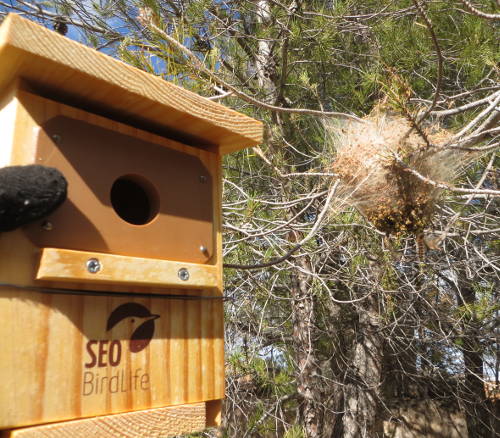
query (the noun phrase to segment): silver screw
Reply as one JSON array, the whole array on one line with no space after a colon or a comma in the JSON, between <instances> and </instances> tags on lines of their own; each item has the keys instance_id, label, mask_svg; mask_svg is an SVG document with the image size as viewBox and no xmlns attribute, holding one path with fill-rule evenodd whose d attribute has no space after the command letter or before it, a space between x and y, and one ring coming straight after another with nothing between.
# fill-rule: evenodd
<instances>
[{"instance_id":1,"label":"silver screw","mask_svg":"<svg viewBox=\"0 0 500 438\"><path fill-rule=\"evenodd\" d=\"M199 179L200 183L206 183L207 181L207 177L204 175L200 175Z\"/></svg>"},{"instance_id":2,"label":"silver screw","mask_svg":"<svg viewBox=\"0 0 500 438\"><path fill-rule=\"evenodd\" d=\"M178 276L182 281L186 281L189 280L190 276L189 271L185 268L180 268L178 272Z\"/></svg>"},{"instance_id":3,"label":"silver screw","mask_svg":"<svg viewBox=\"0 0 500 438\"><path fill-rule=\"evenodd\" d=\"M87 261L86 265L88 272L94 274L100 271L102 266L99 260L95 258L92 258Z\"/></svg>"},{"instance_id":4,"label":"silver screw","mask_svg":"<svg viewBox=\"0 0 500 438\"><path fill-rule=\"evenodd\" d=\"M208 250L204 245L200 245L199 250L200 248L201 253L205 255L206 256L208 256Z\"/></svg>"},{"instance_id":5,"label":"silver screw","mask_svg":"<svg viewBox=\"0 0 500 438\"><path fill-rule=\"evenodd\" d=\"M61 136L57 134L53 134L52 137L53 141L58 144L61 140Z\"/></svg>"},{"instance_id":6,"label":"silver screw","mask_svg":"<svg viewBox=\"0 0 500 438\"><path fill-rule=\"evenodd\" d=\"M46 231L51 231L53 228L53 226L51 222L49 221L44 221L41 226Z\"/></svg>"}]
</instances>

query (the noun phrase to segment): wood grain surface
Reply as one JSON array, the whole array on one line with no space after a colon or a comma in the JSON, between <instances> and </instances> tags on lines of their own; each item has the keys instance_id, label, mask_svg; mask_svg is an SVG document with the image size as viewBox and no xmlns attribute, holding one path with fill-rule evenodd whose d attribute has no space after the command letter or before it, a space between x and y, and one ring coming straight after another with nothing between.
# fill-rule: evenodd
<instances>
[{"instance_id":1,"label":"wood grain surface","mask_svg":"<svg viewBox=\"0 0 500 438\"><path fill-rule=\"evenodd\" d=\"M224 397L222 302L215 300L190 300L157 298L77 296L22 291L2 287L0 291L0 346L2 353L0 388L0 429L163 406L219 399ZM0 244L0 250L6 249Z\"/></svg>"},{"instance_id":2,"label":"wood grain surface","mask_svg":"<svg viewBox=\"0 0 500 438\"><path fill-rule=\"evenodd\" d=\"M74 282L86 282L100 284L117 284L168 287L195 289L217 288L218 284L218 266L164 260L122 256L117 255L50 248L43 248L40 263L36 276L38 280ZM100 269L94 274L87 269L87 262L92 259L99 261ZM179 274L181 268L188 273L188 278L184 281Z\"/></svg>"},{"instance_id":3,"label":"wood grain surface","mask_svg":"<svg viewBox=\"0 0 500 438\"><path fill-rule=\"evenodd\" d=\"M44 250L33 243L25 229L0 234L0 336L0 429L6 429L176 405L223 399L224 393L223 300L200 300L190 301L164 298L62 295L18 289L23 286L65 287L86 290L96 286L86 276L73 273L71 260L81 262L81 254L62 248ZM45 121L57 115L83 119L99 126L112 127L119 132L161 143L187 154L204 155L217 183L213 184L214 252L200 270L206 277L202 286L193 287L198 294L222 295L221 213L221 192L220 155L200 150L60 103L36 96L21 89L24 85L18 82L0 103L0 121L7 124L10 141L4 142L6 164L30 164L36 162L36 132ZM178 266L174 259L162 266L163 259L144 261L144 277L140 282L140 291L151 294L158 292L182 295L192 291L173 284L172 273L148 275L147 269ZM118 269L112 276L123 278L96 285L100 289L137 291L133 284L123 287L128 280L140 276L140 272L130 265L130 272L124 272L126 265L118 256ZM220 418L220 404L211 404L210 418ZM107 254L105 260L107 266L114 263L114 254ZM96 159L96 172L106 171L106 166L100 168Z\"/></svg>"},{"instance_id":4,"label":"wood grain surface","mask_svg":"<svg viewBox=\"0 0 500 438\"><path fill-rule=\"evenodd\" d=\"M33 427L18 429L4 435L4 438L164 438L189 432L202 431L206 426L205 403L193 404L146 410L65 422Z\"/></svg>"},{"instance_id":5,"label":"wood grain surface","mask_svg":"<svg viewBox=\"0 0 500 438\"><path fill-rule=\"evenodd\" d=\"M17 77L25 79L41 93L126 123L137 126L146 126L153 130L185 137L185 142L198 141L223 153L227 153L258 144L262 141L262 123L170 83L156 76L149 74L76 42L14 14L10 14L4 21L0 29L0 90Z\"/></svg>"}]
</instances>

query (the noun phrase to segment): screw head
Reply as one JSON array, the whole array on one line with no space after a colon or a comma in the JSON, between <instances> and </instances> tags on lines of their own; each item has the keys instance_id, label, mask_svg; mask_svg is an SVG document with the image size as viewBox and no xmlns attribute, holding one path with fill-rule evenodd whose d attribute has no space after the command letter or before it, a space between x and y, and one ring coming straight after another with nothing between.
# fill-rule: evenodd
<instances>
[{"instance_id":1,"label":"screw head","mask_svg":"<svg viewBox=\"0 0 500 438\"><path fill-rule=\"evenodd\" d=\"M99 260L95 258L92 258L87 261L86 265L88 272L94 274L100 271L102 266Z\"/></svg>"},{"instance_id":2,"label":"screw head","mask_svg":"<svg viewBox=\"0 0 500 438\"><path fill-rule=\"evenodd\" d=\"M186 281L189 280L190 276L189 271L185 268L180 268L178 272L178 276L182 281Z\"/></svg>"},{"instance_id":3,"label":"screw head","mask_svg":"<svg viewBox=\"0 0 500 438\"><path fill-rule=\"evenodd\" d=\"M204 175L200 175L199 179L200 183L206 183L207 181L207 177Z\"/></svg>"},{"instance_id":4,"label":"screw head","mask_svg":"<svg viewBox=\"0 0 500 438\"><path fill-rule=\"evenodd\" d=\"M57 134L53 134L52 136L52 140L56 143L60 143L61 139L61 136Z\"/></svg>"}]
</instances>

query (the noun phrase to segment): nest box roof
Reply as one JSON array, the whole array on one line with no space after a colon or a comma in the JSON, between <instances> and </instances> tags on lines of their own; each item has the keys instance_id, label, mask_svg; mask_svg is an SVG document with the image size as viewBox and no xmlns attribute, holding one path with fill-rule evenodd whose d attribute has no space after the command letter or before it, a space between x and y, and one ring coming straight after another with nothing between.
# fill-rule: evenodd
<instances>
[{"instance_id":1,"label":"nest box roof","mask_svg":"<svg viewBox=\"0 0 500 438\"><path fill-rule=\"evenodd\" d=\"M47 97L103 115L113 119L183 141L194 146L214 148L223 154L256 145L262 141L262 123L251 118L138 69L71 40L61 35L14 14L9 14L0 27L0 91L17 78L23 79L37 92Z\"/></svg>"}]
</instances>

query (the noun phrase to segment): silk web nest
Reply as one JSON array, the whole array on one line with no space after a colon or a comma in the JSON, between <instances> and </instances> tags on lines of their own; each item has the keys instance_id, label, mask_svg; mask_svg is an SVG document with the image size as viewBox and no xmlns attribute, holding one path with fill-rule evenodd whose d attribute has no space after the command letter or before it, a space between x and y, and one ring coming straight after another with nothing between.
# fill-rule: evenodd
<instances>
[{"instance_id":1,"label":"silk web nest","mask_svg":"<svg viewBox=\"0 0 500 438\"><path fill-rule=\"evenodd\" d=\"M462 156L455 151L442 147L452 136L445 130L424 133L433 147L429 147L422 136L412 127L410 122L402 116L379 111L375 111L362 122L350 121L340 126L328 121L324 123L337 155L331 170L340 178L340 191L346 202L354 207L379 230L387 234L413 233L420 234L430 222L442 190L425 182L410 172L398 162L398 158L407 166L432 181L448 183L454 179L464 161Z\"/></svg>"}]
</instances>

